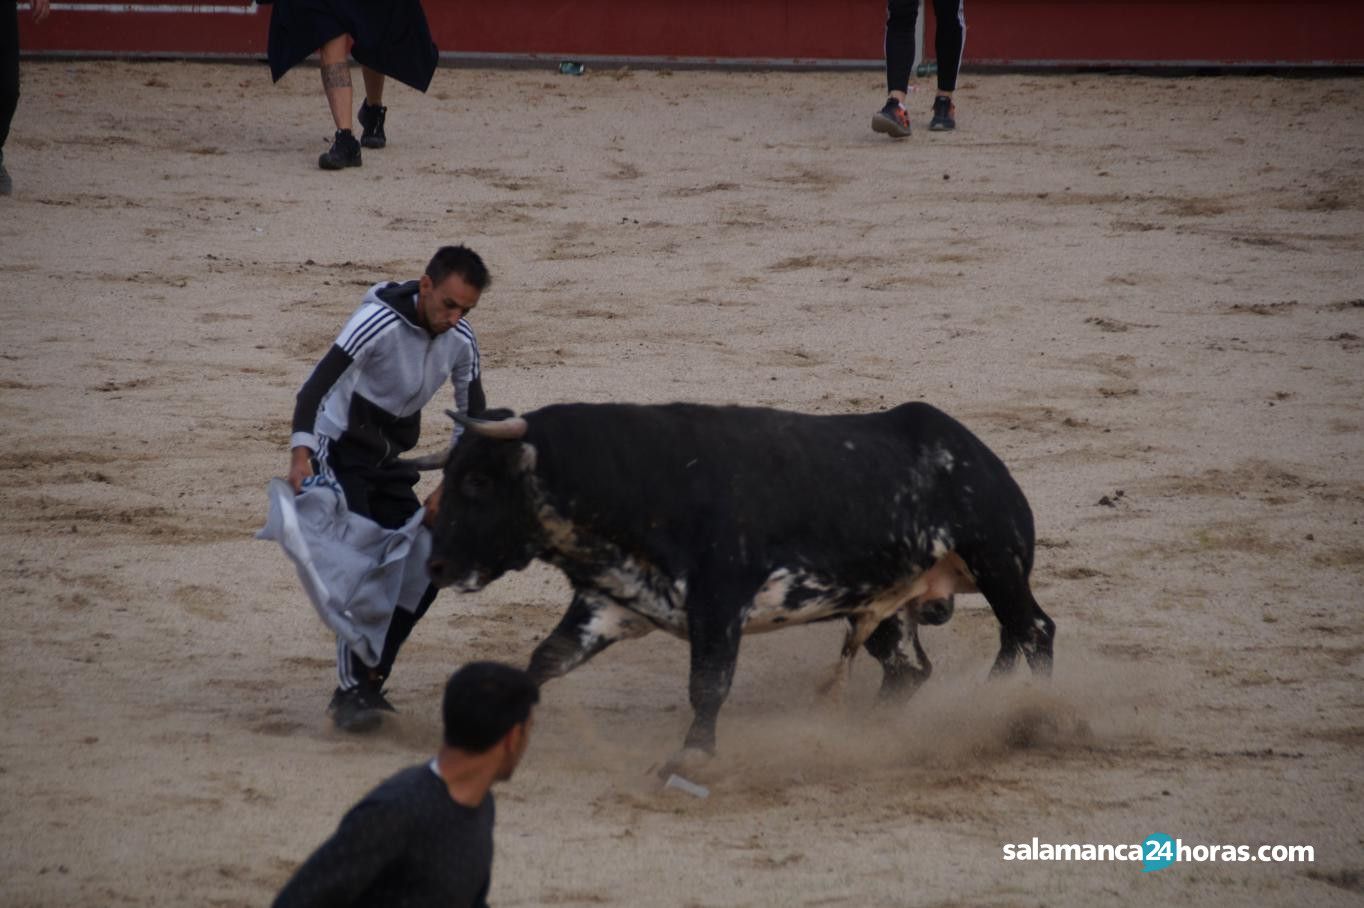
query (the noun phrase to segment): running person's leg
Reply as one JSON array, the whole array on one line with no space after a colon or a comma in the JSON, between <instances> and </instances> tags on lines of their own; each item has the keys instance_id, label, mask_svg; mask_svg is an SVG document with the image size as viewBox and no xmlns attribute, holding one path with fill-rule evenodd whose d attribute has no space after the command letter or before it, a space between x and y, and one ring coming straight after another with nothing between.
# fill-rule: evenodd
<instances>
[{"instance_id":1,"label":"running person's leg","mask_svg":"<svg viewBox=\"0 0 1364 908\"><path fill-rule=\"evenodd\" d=\"M381 723L381 713L393 709L381 693L382 682L376 684L371 678L371 669L338 636L336 654L337 685L327 709L337 727L350 732L368 731ZM343 451L325 436L320 436L318 450L313 459L314 476L339 484L350 512L367 517L371 516L370 485L360 472L347 469Z\"/></svg>"},{"instance_id":2,"label":"running person's leg","mask_svg":"<svg viewBox=\"0 0 1364 908\"><path fill-rule=\"evenodd\" d=\"M338 726L351 731L364 731L378 724L381 712L394 710L381 692L400 649L415 625L427 611L438 590L429 584L412 612L395 604L378 665L372 667L365 664L344 641L338 640L337 649L338 686L329 708ZM413 490L417 475L409 470L383 471L355 468L347 462L346 450L323 440L315 469L318 474L335 480L341 487L351 512L367 518L388 529L402 527L422 506Z\"/></svg>"},{"instance_id":3,"label":"running person's leg","mask_svg":"<svg viewBox=\"0 0 1364 908\"><path fill-rule=\"evenodd\" d=\"M931 131L942 131L955 129L955 107L953 99L963 54L966 28L964 16L964 0L934 0L935 28L935 49L937 61L937 83L938 87L933 106L933 116L929 127Z\"/></svg>"},{"instance_id":4,"label":"running person's leg","mask_svg":"<svg viewBox=\"0 0 1364 908\"><path fill-rule=\"evenodd\" d=\"M370 518L386 529L395 529L404 525L421 506L412 488L409 474L401 471L392 475L360 481L352 474L339 479L352 512ZM415 625L425 613L436 596L437 588L429 583L413 612L395 604L379 662L375 667L368 667L342 643L348 657L348 665L338 660L338 674L345 688L357 683L370 687L376 692L381 690L391 671L398 652Z\"/></svg>"},{"instance_id":5,"label":"running person's leg","mask_svg":"<svg viewBox=\"0 0 1364 908\"><path fill-rule=\"evenodd\" d=\"M911 135L909 116L904 105L909 87L909 80L915 60L916 34L919 0L888 0L885 36L885 54L888 98L883 108L873 116L872 129L899 138Z\"/></svg>"},{"instance_id":6,"label":"running person's leg","mask_svg":"<svg viewBox=\"0 0 1364 908\"><path fill-rule=\"evenodd\" d=\"M327 170L335 170L362 165L360 146L352 131L351 107L353 96L349 59L350 35L341 34L326 42L319 50L321 78L325 94L336 128L333 144L319 159L319 168Z\"/></svg>"},{"instance_id":7,"label":"running person's leg","mask_svg":"<svg viewBox=\"0 0 1364 908\"><path fill-rule=\"evenodd\" d=\"M888 0L884 47L885 52L888 95L904 102L907 97L910 76L915 62L916 42L916 30L920 0Z\"/></svg>"},{"instance_id":8,"label":"running person's leg","mask_svg":"<svg viewBox=\"0 0 1364 908\"><path fill-rule=\"evenodd\" d=\"M403 607L395 608L385 640L379 663L372 671L382 685L391 671L399 650L415 625L425 614L436 597L438 590L433 584L429 584L414 610L410 612Z\"/></svg>"},{"instance_id":9,"label":"running person's leg","mask_svg":"<svg viewBox=\"0 0 1364 908\"><path fill-rule=\"evenodd\" d=\"M363 130L360 142L364 148L383 148L386 144L385 121L387 108L383 104L383 95L385 83L385 74L362 65L362 74L365 87L365 98L357 114L357 118Z\"/></svg>"},{"instance_id":10,"label":"running person's leg","mask_svg":"<svg viewBox=\"0 0 1364 908\"><path fill-rule=\"evenodd\" d=\"M4 166L4 147L18 102L20 89L19 72L18 14L16 0L0 0L0 195L8 195L12 190L11 180Z\"/></svg>"}]
</instances>

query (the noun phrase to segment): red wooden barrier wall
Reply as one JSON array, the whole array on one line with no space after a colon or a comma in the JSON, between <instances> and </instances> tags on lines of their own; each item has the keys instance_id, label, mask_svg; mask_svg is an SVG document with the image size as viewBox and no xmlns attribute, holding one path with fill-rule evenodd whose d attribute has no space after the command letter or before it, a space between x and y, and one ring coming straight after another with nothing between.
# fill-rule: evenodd
<instances>
[{"instance_id":1,"label":"red wooden barrier wall","mask_svg":"<svg viewBox=\"0 0 1364 908\"><path fill-rule=\"evenodd\" d=\"M761 61L878 64L882 56L883 0L517 0L498 4L426 0L425 6L438 45L447 57L623 58L628 60ZM966 65L1364 65L1364 2L1353 0L966 0L967 34ZM125 3L90 0L53 0L51 17L39 27L30 22L26 2L21 5L21 45L27 53L76 53L233 56L263 56L269 9L241 0L196 3L183 0L139 0Z\"/></svg>"}]
</instances>

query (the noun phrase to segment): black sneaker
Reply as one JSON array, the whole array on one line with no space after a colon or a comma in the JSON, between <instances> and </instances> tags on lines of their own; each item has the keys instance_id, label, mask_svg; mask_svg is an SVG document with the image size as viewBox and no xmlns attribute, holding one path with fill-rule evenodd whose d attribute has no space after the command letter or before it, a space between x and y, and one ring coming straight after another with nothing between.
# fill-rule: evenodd
<instances>
[{"instance_id":1,"label":"black sneaker","mask_svg":"<svg viewBox=\"0 0 1364 908\"><path fill-rule=\"evenodd\" d=\"M366 148L383 148L386 144L386 137L384 129L385 117L387 108L383 106L370 106L367 100L362 103L357 114L357 120L363 128L360 144Z\"/></svg>"},{"instance_id":2,"label":"black sneaker","mask_svg":"<svg viewBox=\"0 0 1364 908\"><path fill-rule=\"evenodd\" d=\"M348 167L362 167L361 149L359 141L355 138L350 130L337 130L332 145L329 150L319 157L319 168L326 170L337 170Z\"/></svg>"},{"instance_id":3,"label":"black sneaker","mask_svg":"<svg viewBox=\"0 0 1364 908\"><path fill-rule=\"evenodd\" d=\"M372 686L362 684L356 687L345 690L337 688L327 709L336 727L344 731L355 733L362 733L372 730L382 722L382 712L396 713L396 709L384 697L382 691Z\"/></svg>"},{"instance_id":4,"label":"black sneaker","mask_svg":"<svg viewBox=\"0 0 1364 908\"><path fill-rule=\"evenodd\" d=\"M946 131L955 129L955 105L950 97L938 95L933 102L933 115L929 127L930 131Z\"/></svg>"},{"instance_id":5,"label":"black sneaker","mask_svg":"<svg viewBox=\"0 0 1364 908\"><path fill-rule=\"evenodd\" d=\"M872 128L875 132L884 133L896 138L907 137L911 135L911 126L908 112L896 98L890 96L880 111L873 115L872 122Z\"/></svg>"},{"instance_id":6,"label":"black sneaker","mask_svg":"<svg viewBox=\"0 0 1364 908\"><path fill-rule=\"evenodd\" d=\"M3 150L0 150L0 195L8 195L12 194L13 188L12 180L4 166L4 159Z\"/></svg>"}]
</instances>

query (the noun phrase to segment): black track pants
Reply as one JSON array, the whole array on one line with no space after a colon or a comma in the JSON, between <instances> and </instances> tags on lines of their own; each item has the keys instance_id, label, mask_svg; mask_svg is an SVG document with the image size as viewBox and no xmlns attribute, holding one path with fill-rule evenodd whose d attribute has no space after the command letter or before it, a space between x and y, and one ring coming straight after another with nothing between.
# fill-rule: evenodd
<instances>
[{"instance_id":1,"label":"black track pants","mask_svg":"<svg viewBox=\"0 0 1364 908\"><path fill-rule=\"evenodd\" d=\"M0 152L4 147L19 98L19 44L17 0L0 0Z\"/></svg>"},{"instance_id":2,"label":"black track pants","mask_svg":"<svg viewBox=\"0 0 1364 908\"><path fill-rule=\"evenodd\" d=\"M395 529L406 523L421 506L413 490L417 475L413 469L380 470L363 466L364 457L355 455L343 445L325 443L322 458L314 460L314 471L329 475L341 485L350 512L369 518L385 528ZM425 614L438 593L435 585L428 585L413 613L400 608L394 609L378 665L371 669L342 641L338 640L337 666L339 685L348 689L364 682L380 688L391 672L399 650L415 625Z\"/></svg>"},{"instance_id":3,"label":"black track pants","mask_svg":"<svg viewBox=\"0 0 1364 908\"><path fill-rule=\"evenodd\" d=\"M888 91L906 91L915 62L915 32L918 14L919 0L888 0L888 12L885 36L885 53ZM937 86L940 91L955 91L963 51L965 34L964 0L932 0L937 27L934 42L937 64Z\"/></svg>"}]
</instances>

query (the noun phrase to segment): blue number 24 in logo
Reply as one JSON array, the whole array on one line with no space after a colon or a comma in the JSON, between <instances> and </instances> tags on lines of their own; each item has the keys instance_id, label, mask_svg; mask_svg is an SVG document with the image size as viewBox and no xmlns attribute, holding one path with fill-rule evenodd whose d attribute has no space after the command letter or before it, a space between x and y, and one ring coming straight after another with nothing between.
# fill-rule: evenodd
<instances>
[{"instance_id":1,"label":"blue number 24 in logo","mask_svg":"<svg viewBox=\"0 0 1364 908\"><path fill-rule=\"evenodd\" d=\"M1150 872L1162 869L1171 865L1175 861L1174 848L1174 841L1172 837L1163 833L1153 833L1142 842L1143 872Z\"/></svg>"}]
</instances>

